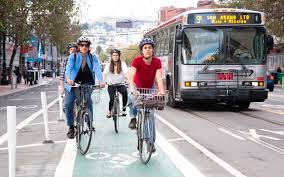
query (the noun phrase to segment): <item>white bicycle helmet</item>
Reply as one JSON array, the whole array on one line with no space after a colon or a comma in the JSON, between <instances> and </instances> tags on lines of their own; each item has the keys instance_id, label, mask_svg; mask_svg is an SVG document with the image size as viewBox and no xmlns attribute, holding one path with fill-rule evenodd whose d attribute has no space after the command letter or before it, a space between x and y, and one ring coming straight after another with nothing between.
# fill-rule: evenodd
<instances>
[{"instance_id":1,"label":"white bicycle helmet","mask_svg":"<svg viewBox=\"0 0 284 177\"><path fill-rule=\"evenodd\" d=\"M82 42L86 42L90 45L91 43L90 39L84 36L82 36L78 38L77 43L78 44L80 44Z\"/></svg>"},{"instance_id":2,"label":"white bicycle helmet","mask_svg":"<svg viewBox=\"0 0 284 177\"><path fill-rule=\"evenodd\" d=\"M154 41L150 38L145 38L140 42L139 47L141 51L142 49L142 47L147 44L150 44L154 49L155 45Z\"/></svg>"}]
</instances>

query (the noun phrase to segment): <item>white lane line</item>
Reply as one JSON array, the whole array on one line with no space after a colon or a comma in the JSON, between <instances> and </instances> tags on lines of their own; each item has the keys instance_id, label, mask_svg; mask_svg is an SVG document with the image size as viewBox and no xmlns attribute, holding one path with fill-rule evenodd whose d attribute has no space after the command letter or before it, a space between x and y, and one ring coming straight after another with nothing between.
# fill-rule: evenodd
<instances>
[{"instance_id":1,"label":"white lane line","mask_svg":"<svg viewBox=\"0 0 284 177\"><path fill-rule=\"evenodd\" d=\"M44 125L44 122L39 122L41 123L37 123L27 124L27 126L40 125ZM50 124L58 123L58 121L50 121L52 122L47 122Z\"/></svg>"},{"instance_id":2,"label":"white lane line","mask_svg":"<svg viewBox=\"0 0 284 177\"><path fill-rule=\"evenodd\" d=\"M170 142L174 142L177 141L186 140L183 138L177 138L173 139L169 139L166 141Z\"/></svg>"},{"instance_id":3,"label":"white lane line","mask_svg":"<svg viewBox=\"0 0 284 177\"><path fill-rule=\"evenodd\" d=\"M73 170L75 162L77 151L76 147L76 143L75 139L68 139L68 140L63 153L62 156L62 157L57 167L55 172L55 176L53 177L72 177L73 175Z\"/></svg>"},{"instance_id":4,"label":"white lane line","mask_svg":"<svg viewBox=\"0 0 284 177\"><path fill-rule=\"evenodd\" d=\"M47 145L49 144L38 143L36 144L32 144L26 145L16 146L17 149L24 148L34 147ZM67 141L68 140L64 140L60 141L56 141L54 142L55 144L62 143L66 143ZM6 148L0 148L0 151L7 150L8 150L8 147L4 147Z\"/></svg>"},{"instance_id":5,"label":"white lane line","mask_svg":"<svg viewBox=\"0 0 284 177\"><path fill-rule=\"evenodd\" d=\"M284 135L284 131L274 131L265 129L261 129L259 130L265 131L271 133L277 134L280 135Z\"/></svg>"},{"instance_id":6,"label":"white lane line","mask_svg":"<svg viewBox=\"0 0 284 177\"><path fill-rule=\"evenodd\" d=\"M52 112L50 113L54 112L52 113L56 112L59 112L59 110L52 110L47 112Z\"/></svg>"},{"instance_id":7,"label":"white lane line","mask_svg":"<svg viewBox=\"0 0 284 177\"><path fill-rule=\"evenodd\" d=\"M200 151L209 158L218 164L231 174L237 177L247 177L239 171L234 168L226 162L211 152L188 136L173 125L171 124L160 116L158 115L156 115L159 120L170 128L182 137L188 142Z\"/></svg>"},{"instance_id":8,"label":"white lane line","mask_svg":"<svg viewBox=\"0 0 284 177\"><path fill-rule=\"evenodd\" d=\"M233 133L222 128L219 128L219 130L234 137L240 140L244 140L246 139Z\"/></svg>"},{"instance_id":9,"label":"white lane line","mask_svg":"<svg viewBox=\"0 0 284 177\"><path fill-rule=\"evenodd\" d=\"M42 109L41 109L29 117L25 119L25 120L18 124L16 128L16 132L17 132L21 129L27 125L41 114L42 114ZM5 134L0 137L0 145L4 143L6 140L7 142L8 136L6 132ZM56 99L50 103L48 104L47 108L49 108L53 105L58 101L58 98Z\"/></svg>"},{"instance_id":10,"label":"white lane line","mask_svg":"<svg viewBox=\"0 0 284 177\"><path fill-rule=\"evenodd\" d=\"M198 169L187 160L175 149L173 145L172 145L157 131L156 130L157 139L156 141L159 146L171 160L175 165L182 173L185 177L205 177Z\"/></svg>"}]
</instances>

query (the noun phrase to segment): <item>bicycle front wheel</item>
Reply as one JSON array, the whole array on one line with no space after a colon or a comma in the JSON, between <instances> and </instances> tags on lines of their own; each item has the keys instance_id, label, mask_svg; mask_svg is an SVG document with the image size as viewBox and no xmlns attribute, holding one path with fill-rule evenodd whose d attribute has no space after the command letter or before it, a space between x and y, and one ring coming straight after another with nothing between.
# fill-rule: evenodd
<instances>
[{"instance_id":1,"label":"bicycle front wheel","mask_svg":"<svg viewBox=\"0 0 284 177\"><path fill-rule=\"evenodd\" d=\"M119 99L117 96L114 101L113 109L113 113L111 114L113 114L113 118L115 131L117 134L119 130Z\"/></svg>"},{"instance_id":2,"label":"bicycle front wheel","mask_svg":"<svg viewBox=\"0 0 284 177\"><path fill-rule=\"evenodd\" d=\"M79 140L78 145L79 145L78 148L81 154L84 155L86 154L90 146L92 138L92 132L93 126L92 119L92 115L89 109L86 109L88 110L82 112L80 116L79 125L78 127L77 125L78 137L79 135L78 140Z\"/></svg>"},{"instance_id":3,"label":"bicycle front wheel","mask_svg":"<svg viewBox=\"0 0 284 177\"><path fill-rule=\"evenodd\" d=\"M145 113L145 110L143 110L138 113L138 128L137 132L138 140L138 147L140 159L143 164L147 164L149 161L152 155L153 143L150 143L150 137L145 136L147 135L150 135L150 123L148 118Z\"/></svg>"}]
</instances>

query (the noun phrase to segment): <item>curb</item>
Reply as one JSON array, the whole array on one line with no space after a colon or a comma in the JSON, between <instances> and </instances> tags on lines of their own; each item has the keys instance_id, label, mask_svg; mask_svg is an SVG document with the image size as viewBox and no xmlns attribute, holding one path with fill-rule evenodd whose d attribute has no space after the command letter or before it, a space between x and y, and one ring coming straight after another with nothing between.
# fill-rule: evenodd
<instances>
[{"instance_id":1,"label":"curb","mask_svg":"<svg viewBox=\"0 0 284 177\"><path fill-rule=\"evenodd\" d=\"M49 82L42 84L38 84L21 90L16 90L13 92L2 95L0 95L0 98L13 96L21 93L24 93L33 89L42 87L49 84L51 82Z\"/></svg>"}]
</instances>

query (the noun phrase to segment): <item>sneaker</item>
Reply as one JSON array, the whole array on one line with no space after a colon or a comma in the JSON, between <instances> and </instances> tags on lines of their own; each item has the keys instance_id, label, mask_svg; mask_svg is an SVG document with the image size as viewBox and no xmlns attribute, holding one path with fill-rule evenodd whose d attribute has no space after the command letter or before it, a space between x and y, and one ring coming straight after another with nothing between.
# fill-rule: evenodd
<instances>
[{"instance_id":1,"label":"sneaker","mask_svg":"<svg viewBox=\"0 0 284 177\"><path fill-rule=\"evenodd\" d=\"M136 129L136 126L137 122L136 118L132 118L129 124L129 128L132 129Z\"/></svg>"},{"instance_id":2,"label":"sneaker","mask_svg":"<svg viewBox=\"0 0 284 177\"><path fill-rule=\"evenodd\" d=\"M68 138L70 139L74 139L74 132L75 134L74 128L69 128L67 135Z\"/></svg>"}]
</instances>

